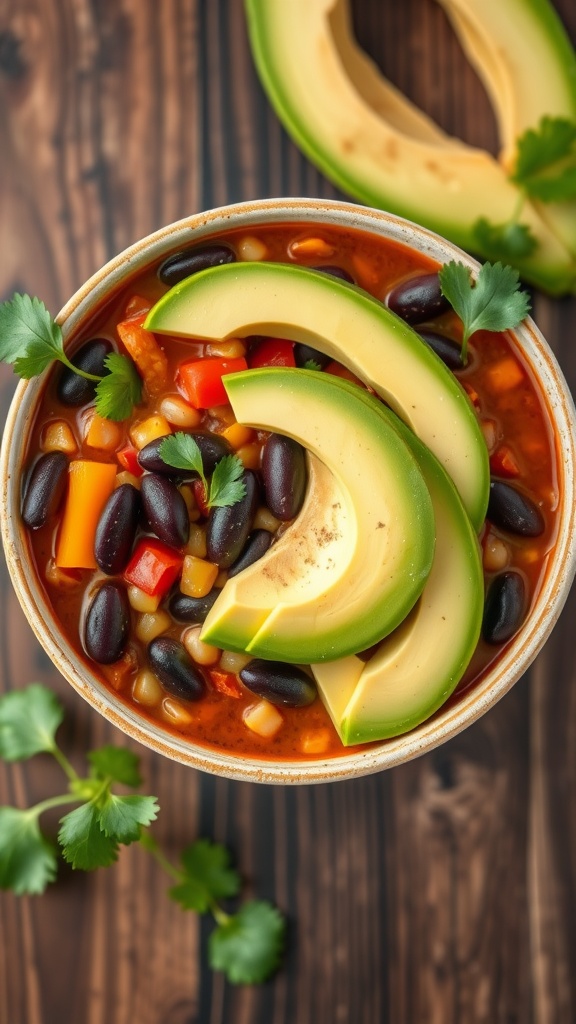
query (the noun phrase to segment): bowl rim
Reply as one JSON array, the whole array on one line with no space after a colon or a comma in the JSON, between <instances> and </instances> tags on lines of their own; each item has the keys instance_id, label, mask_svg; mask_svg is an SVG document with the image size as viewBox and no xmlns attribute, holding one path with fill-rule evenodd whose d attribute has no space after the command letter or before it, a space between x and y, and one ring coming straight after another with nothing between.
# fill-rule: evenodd
<instances>
[{"instance_id":1,"label":"bowl rim","mask_svg":"<svg viewBox=\"0 0 576 1024\"><path fill-rule=\"evenodd\" d=\"M19 466L32 424L34 407L43 390L46 374L18 385L7 416L0 456L0 524L8 568L16 594L34 633L58 669L91 706L131 738L176 761L227 778L261 783L304 784L344 780L366 775L404 763L442 744L476 721L510 690L539 652L548 637L565 602L576 570L576 505L573 501L576 458L576 414L570 392L555 356L531 318L512 331L534 373L554 420L558 452L560 505L557 538L547 564L539 594L527 620L481 683L466 691L456 703L442 709L411 732L355 752L325 759L274 762L270 760L236 756L186 740L139 714L114 696L66 641L45 594L28 563L26 535L19 516L20 487ZM55 319L62 324L65 343L101 299L149 265L174 252L229 230L277 223L301 225L324 224L374 233L415 248L441 263L456 259L474 271L481 265L461 249L428 229L387 212L333 200L291 197L237 203L188 216L144 237L113 258L74 293Z\"/></svg>"}]
</instances>

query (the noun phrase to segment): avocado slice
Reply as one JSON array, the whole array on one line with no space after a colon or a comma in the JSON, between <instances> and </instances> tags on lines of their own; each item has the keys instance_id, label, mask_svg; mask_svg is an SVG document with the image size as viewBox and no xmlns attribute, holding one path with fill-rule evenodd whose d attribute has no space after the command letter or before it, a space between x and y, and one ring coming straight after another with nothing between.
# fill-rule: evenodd
<instances>
[{"instance_id":1,"label":"avocado slice","mask_svg":"<svg viewBox=\"0 0 576 1024\"><path fill-rule=\"evenodd\" d=\"M418 461L432 499L436 528L436 545L432 568L419 602L397 630L383 641L368 662L354 656L328 663L311 665L322 698L344 745L388 738L409 731L428 718L447 700L465 671L479 639L483 612L484 596L483 575L478 541L451 480L431 453L397 420L396 426ZM368 404L376 402L370 395L364 393L363 400Z\"/></svg>"},{"instance_id":2,"label":"avocado slice","mask_svg":"<svg viewBox=\"0 0 576 1024\"><path fill-rule=\"evenodd\" d=\"M250 38L256 67L278 116L304 153L339 187L369 205L391 210L437 231L465 249L483 253L473 227L482 216L494 224L509 222L522 199L522 193L508 178L507 170L487 152L446 136L383 79L354 45L347 0L245 0ZM559 21L545 0L511 0L511 4L488 0L495 25L499 14L512 5L516 14L516 29L512 37L505 35L506 50L501 59L484 59L485 76L496 79L492 94L506 84L505 110L521 105L526 75L532 75L530 94L540 92L537 109L554 116L571 116L570 84L576 63ZM576 263L566 243L572 245L570 228L562 229L560 212L547 224L542 206L525 201L521 219L538 241L537 250L515 262L525 279L556 295L572 290L576 284ZM452 18L456 30L469 23L460 11ZM502 68L507 61L512 69L503 83ZM524 22L530 29L528 46L524 40ZM476 51L480 60L486 57L486 45ZM542 66L555 72L548 77L539 71ZM457 1L444 0L452 13ZM474 10L481 0L473 0Z\"/></svg>"},{"instance_id":3,"label":"avocado slice","mask_svg":"<svg viewBox=\"0 0 576 1024\"><path fill-rule=\"evenodd\" d=\"M304 507L294 524L260 560L227 582L204 623L202 639L217 646L249 652L260 657L302 663L332 659L369 647L388 634L404 619L421 594L432 563L434 547L434 520L430 496L417 462L395 427L395 416L379 404L367 405L360 397L358 387L342 388L331 375L300 369L264 368L226 376L225 386L237 420L257 428L281 432L304 444L324 465L310 463L311 479Z\"/></svg>"},{"instance_id":4,"label":"avocado slice","mask_svg":"<svg viewBox=\"0 0 576 1024\"><path fill-rule=\"evenodd\" d=\"M479 530L485 517L489 488L488 454L482 433L470 401L450 371L409 326L361 289L330 276L292 265L261 262L226 265L200 272L176 285L153 307L146 321L146 328L157 333L214 340L229 337L269 334L308 344L343 363L378 393L423 441L433 451L454 480L474 526Z\"/></svg>"}]
</instances>

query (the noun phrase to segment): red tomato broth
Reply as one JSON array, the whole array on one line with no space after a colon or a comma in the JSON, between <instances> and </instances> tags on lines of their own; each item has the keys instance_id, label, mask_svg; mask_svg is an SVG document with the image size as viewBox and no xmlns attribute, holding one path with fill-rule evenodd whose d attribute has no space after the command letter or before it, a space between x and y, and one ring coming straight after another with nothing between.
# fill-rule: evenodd
<instances>
[{"instance_id":1,"label":"red tomato broth","mask_svg":"<svg viewBox=\"0 0 576 1024\"><path fill-rule=\"evenodd\" d=\"M197 743L239 755L275 760L324 759L360 749L342 745L320 700L305 708L280 708L284 723L274 737L263 738L250 731L242 721L242 713L259 699L244 688L240 697L210 688L200 702L184 703L169 697L172 705L180 704L190 715L190 723L178 727L158 709L150 710L133 700L130 691L135 674L134 659L146 668L144 645L131 639L125 665L99 666L83 653L80 637L83 614L97 586L112 577L85 570L70 572L71 583L61 586L46 580L46 570L54 556L58 524L53 522L28 536L31 554L50 601L68 639L91 671L99 675L121 700L137 708L140 714ZM520 470L513 483L535 500L545 515L546 530L539 538L521 538L492 528L512 552L509 568L518 569L526 578L531 606L545 573L547 554L554 545L558 496L555 439L544 398L525 359L511 335L480 332L471 339L469 365L455 375L473 391L480 418L494 421L497 443L506 443ZM398 243L357 232L325 226L314 228L286 225L254 228L249 231L267 246L267 259L315 267L336 265L348 272L359 285L382 300L394 285L416 273L430 273L439 268L435 261ZM155 265L123 285L91 321L82 325L69 348L71 352L93 336L105 337L119 347L114 325L130 316L126 309L142 298L153 304L167 289L158 279ZM72 425L79 448L73 457L115 462L119 451L131 445L128 423L121 424L121 439L114 454L81 445L87 408L73 409L61 405L56 394L57 371L50 375L28 444L32 460L40 449L41 433L50 419L64 419ZM204 357L206 344L186 339L157 337L168 359L170 379L175 382L169 393L178 394L177 371L181 363ZM449 703L476 684L488 667L501 656L504 647L494 647L480 641L470 665ZM336 251L332 257L292 259L288 247L294 239L314 236L323 239ZM460 327L455 314L446 314L430 323L458 339ZM205 411L197 430L208 429L220 415L219 429L225 428L228 409ZM320 734L328 740L324 750L314 753L303 751L303 737ZM149 399L135 411L133 419L139 421L158 411L159 397ZM239 229L218 236L218 241L234 247L247 232ZM504 387L498 368L507 361L512 368L513 386ZM162 635L180 638L188 626L176 622ZM485 573L487 585L495 573ZM133 627L138 615L131 611ZM258 443L267 435L257 433ZM209 669L203 671L209 681Z\"/></svg>"}]
</instances>

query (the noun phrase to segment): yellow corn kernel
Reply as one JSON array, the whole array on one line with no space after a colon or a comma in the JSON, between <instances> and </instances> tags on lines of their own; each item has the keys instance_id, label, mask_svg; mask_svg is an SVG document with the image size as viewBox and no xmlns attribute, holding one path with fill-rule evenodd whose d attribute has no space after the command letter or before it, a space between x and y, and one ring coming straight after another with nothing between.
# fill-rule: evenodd
<instances>
[{"instance_id":1,"label":"yellow corn kernel","mask_svg":"<svg viewBox=\"0 0 576 1024\"><path fill-rule=\"evenodd\" d=\"M313 257L328 258L334 255L336 250L334 246L323 239L318 237L310 237L295 240L288 246L290 255L294 257Z\"/></svg>"},{"instance_id":2,"label":"yellow corn kernel","mask_svg":"<svg viewBox=\"0 0 576 1024\"><path fill-rule=\"evenodd\" d=\"M115 488L117 488L124 484L128 483L140 490L141 483L140 479L126 470L123 470L116 475L115 482Z\"/></svg>"},{"instance_id":3,"label":"yellow corn kernel","mask_svg":"<svg viewBox=\"0 0 576 1024\"><path fill-rule=\"evenodd\" d=\"M252 528L266 530L271 533L275 533L280 525L280 521L271 513L267 507L261 506L257 511Z\"/></svg>"},{"instance_id":4,"label":"yellow corn kernel","mask_svg":"<svg viewBox=\"0 0 576 1024\"><path fill-rule=\"evenodd\" d=\"M55 420L47 424L42 434L41 447L43 452L61 451L67 454L74 454L77 450L77 444L71 427L65 420Z\"/></svg>"},{"instance_id":5,"label":"yellow corn kernel","mask_svg":"<svg viewBox=\"0 0 576 1024\"><path fill-rule=\"evenodd\" d=\"M153 440L171 433L171 427L166 418L162 415L153 415L138 423L134 424L130 430L130 439L135 448L140 450Z\"/></svg>"},{"instance_id":6,"label":"yellow corn kernel","mask_svg":"<svg viewBox=\"0 0 576 1024\"><path fill-rule=\"evenodd\" d=\"M135 634L140 641L147 644L168 630L172 623L171 617L165 611L159 611L155 612L146 612L141 614L138 619L135 628Z\"/></svg>"},{"instance_id":7,"label":"yellow corn kernel","mask_svg":"<svg viewBox=\"0 0 576 1024\"><path fill-rule=\"evenodd\" d=\"M201 559L205 559L207 552L206 533L205 528L196 524L192 523L190 527L189 539L186 548L186 553Z\"/></svg>"},{"instance_id":8,"label":"yellow corn kernel","mask_svg":"<svg viewBox=\"0 0 576 1024\"><path fill-rule=\"evenodd\" d=\"M183 484L178 489L184 500L187 508L189 518L191 522L195 522L200 518L200 514L193 488L188 484Z\"/></svg>"},{"instance_id":9,"label":"yellow corn kernel","mask_svg":"<svg viewBox=\"0 0 576 1024\"><path fill-rule=\"evenodd\" d=\"M223 588L228 579L228 573L225 569L221 569L218 574L214 583L214 586L219 589Z\"/></svg>"},{"instance_id":10,"label":"yellow corn kernel","mask_svg":"<svg viewBox=\"0 0 576 1024\"><path fill-rule=\"evenodd\" d=\"M509 564L510 558L510 552L506 544L498 537L494 533L489 533L484 543L483 554L483 566L487 572L495 572L503 569Z\"/></svg>"},{"instance_id":11,"label":"yellow corn kernel","mask_svg":"<svg viewBox=\"0 0 576 1024\"><path fill-rule=\"evenodd\" d=\"M162 416L173 426L189 428L193 428L199 425L202 419L202 413L190 405L184 398L179 395L173 394L165 397L160 404L159 411Z\"/></svg>"},{"instance_id":12,"label":"yellow corn kernel","mask_svg":"<svg viewBox=\"0 0 576 1024\"><path fill-rule=\"evenodd\" d=\"M254 431L250 428L238 423L234 423L224 429L221 434L228 442L232 448L237 449L253 441L255 435Z\"/></svg>"},{"instance_id":13,"label":"yellow corn kernel","mask_svg":"<svg viewBox=\"0 0 576 1024\"><path fill-rule=\"evenodd\" d=\"M131 585L127 591L129 603L134 610L140 613L152 613L157 611L160 601L160 596L156 595L152 596L147 594L138 587Z\"/></svg>"},{"instance_id":14,"label":"yellow corn kernel","mask_svg":"<svg viewBox=\"0 0 576 1024\"><path fill-rule=\"evenodd\" d=\"M256 470L260 467L261 451L261 445L258 443L250 443L241 446L236 450L236 454L246 469Z\"/></svg>"},{"instance_id":15,"label":"yellow corn kernel","mask_svg":"<svg viewBox=\"0 0 576 1024\"><path fill-rule=\"evenodd\" d=\"M162 709L163 717L170 723L178 728L185 728L193 723L193 716L181 703L171 698L165 698L162 703Z\"/></svg>"},{"instance_id":16,"label":"yellow corn kernel","mask_svg":"<svg viewBox=\"0 0 576 1024\"><path fill-rule=\"evenodd\" d=\"M207 595L213 586L219 571L218 566L210 562L192 555L186 555L184 559L182 577L180 583L180 590L189 597L202 597Z\"/></svg>"},{"instance_id":17,"label":"yellow corn kernel","mask_svg":"<svg viewBox=\"0 0 576 1024\"><path fill-rule=\"evenodd\" d=\"M252 706L246 710L243 717L244 723L251 731L264 738L270 738L275 735L284 722L282 716L275 706L263 699L257 704Z\"/></svg>"},{"instance_id":18,"label":"yellow corn kernel","mask_svg":"<svg viewBox=\"0 0 576 1024\"><path fill-rule=\"evenodd\" d=\"M220 658L219 667L222 671L234 674L238 674L253 658L253 656L229 651L223 651Z\"/></svg>"},{"instance_id":19,"label":"yellow corn kernel","mask_svg":"<svg viewBox=\"0 0 576 1024\"><path fill-rule=\"evenodd\" d=\"M194 662L200 665L207 666L215 665L220 659L221 651L219 648L205 643L200 639L201 626L195 626L185 630L182 636L182 641L188 653Z\"/></svg>"},{"instance_id":20,"label":"yellow corn kernel","mask_svg":"<svg viewBox=\"0 0 576 1024\"><path fill-rule=\"evenodd\" d=\"M328 749L330 742L330 734L328 730L323 728L306 733L302 736L301 743L301 749L304 754L319 754L323 753Z\"/></svg>"},{"instance_id":21,"label":"yellow corn kernel","mask_svg":"<svg viewBox=\"0 0 576 1024\"><path fill-rule=\"evenodd\" d=\"M231 358L237 358L245 356L246 352L246 343L241 339L235 338L225 340L211 343L206 346L206 355L212 357Z\"/></svg>"},{"instance_id":22,"label":"yellow corn kernel","mask_svg":"<svg viewBox=\"0 0 576 1024\"><path fill-rule=\"evenodd\" d=\"M264 242L254 236L246 236L240 240L237 246L237 252L239 260L248 262L259 261L265 259L268 253L268 249Z\"/></svg>"},{"instance_id":23,"label":"yellow corn kernel","mask_svg":"<svg viewBox=\"0 0 576 1024\"><path fill-rule=\"evenodd\" d=\"M118 423L112 420L102 417L97 413L93 411L89 419L85 436L85 443L91 448L109 451L115 450L119 445L122 439L122 429Z\"/></svg>"},{"instance_id":24,"label":"yellow corn kernel","mask_svg":"<svg viewBox=\"0 0 576 1024\"><path fill-rule=\"evenodd\" d=\"M150 670L144 670L139 672L133 684L132 693L133 698L139 703L147 707L153 707L159 704L163 696L164 692L156 676Z\"/></svg>"}]
</instances>

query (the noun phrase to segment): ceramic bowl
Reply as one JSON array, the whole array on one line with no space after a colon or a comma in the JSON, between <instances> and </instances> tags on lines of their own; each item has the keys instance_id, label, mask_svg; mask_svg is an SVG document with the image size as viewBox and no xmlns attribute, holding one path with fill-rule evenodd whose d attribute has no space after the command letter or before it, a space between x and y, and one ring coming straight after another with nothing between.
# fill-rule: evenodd
<instances>
[{"instance_id":1,"label":"ceramic bowl","mask_svg":"<svg viewBox=\"0 0 576 1024\"><path fill-rule=\"evenodd\" d=\"M35 410L42 394L43 378L19 384L6 422L0 466L0 507L3 541L12 582L33 631L60 672L97 711L134 739L171 758L193 767L232 778L267 783L305 784L352 778L401 764L445 742L486 713L521 677L548 637L566 599L575 570L576 504L573 499L576 443L575 412L568 388L551 350L531 319L514 332L546 397L554 421L559 453L560 498L558 539L546 566L545 579L527 621L483 680L410 733L337 758L292 762L274 762L234 756L197 745L144 718L119 700L80 659L63 634L29 560L26 538L20 520L20 471ZM235 205L195 215L157 231L120 254L83 285L58 315L66 340L119 285L152 264L158 265L168 254L234 228L248 229L266 223L325 224L371 232L417 249L442 263L456 258L474 270L479 264L456 247L424 228L387 213L343 203L308 199L274 199Z\"/></svg>"}]
</instances>

